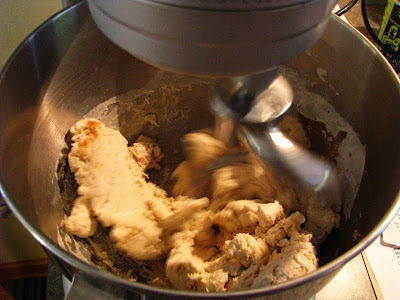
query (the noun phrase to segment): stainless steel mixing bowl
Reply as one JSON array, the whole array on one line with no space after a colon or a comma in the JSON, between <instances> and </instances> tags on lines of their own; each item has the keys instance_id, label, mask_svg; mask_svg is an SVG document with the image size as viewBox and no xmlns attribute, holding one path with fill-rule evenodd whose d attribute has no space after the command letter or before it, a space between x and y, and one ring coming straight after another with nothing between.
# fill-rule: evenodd
<instances>
[{"instance_id":1,"label":"stainless steel mixing bowl","mask_svg":"<svg viewBox=\"0 0 400 300\"><path fill-rule=\"evenodd\" d=\"M116 120L124 134L130 139L141 131L155 137L160 143L168 160L175 155L173 151L183 133L209 125L213 119L207 113L207 101L209 82L205 79L178 77L158 70L134 58L113 44L99 32L89 15L87 5L83 2L58 14L35 31L13 54L0 76L0 165L1 195L21 222L42 245L70 279L75 278L69 298L126 297L140 294L190 298L227 297L231 298L260 297L267 299L306 299L315 294L335 275L342 266L369 245L382 231L400 207L399 187L400 183L400 84L396 75L384 58L365 38L338 18L332 16L324 35L310 51L292 61L289 65L298 71L313 92L326 96L340 114L345 117L358 133L367 150L365 170L359 193L349 220L343 220L339 229L318 249L320 266L317 271L284 283L255 290L218 294L194 293L158 288L130 281L86 263L60 247L57 242L58 226L65 216L56 171L64 144L64 138L71 125L99 104L116 95ZM123 95L147 91L151 94L145 107L153 114L159 123L159 129L152 129L137 118L127 122L127 111L144 104L144 99L140 97L128 99ZM317 75L317 68L326 69L328 82L321 81ZM186 85L186 88L168 89L170 85ZM352 237L356 229L362 238L356 240Z\"/></svg>"}]
</instances>

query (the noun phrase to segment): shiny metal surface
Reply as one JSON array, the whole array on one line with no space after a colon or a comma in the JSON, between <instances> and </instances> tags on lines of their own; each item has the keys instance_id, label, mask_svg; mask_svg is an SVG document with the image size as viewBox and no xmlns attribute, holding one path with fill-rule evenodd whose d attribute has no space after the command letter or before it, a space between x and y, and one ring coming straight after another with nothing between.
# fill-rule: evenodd
<instances>
[{"instance_id":1,"label":"shiny metal surface","mask_svg":"<svg viewBox=\"0 0 400 300\"><path fill-rule=\"evenodd\" d=\"M255 124L266 123L275 120L286 112L291 106L293 99L293 92L289 83L283 76L279 75L278 68L273 70L253 75L225 78L218 81L210 99L210 107L217 117L229 118L239 122Z\"/></svg>"},{"instance_id":2,"label":"shiny metal surface","mask_svg":"<svg viewBox=\"0 0 400 300\"><path fill-rule=\"evenodd\" d=\"M226 143L231 143L236 135L241 134L245 139L249 148L267 164L273 166L276 170L292 180L301 188L318 193L321 201L328 201L336 206L340 201L341 196L339 184L339 178L335 167L329 163L308 152L290 141L278 127L278 119L284 115L292 105L293 97L293 91L288 81L281 75L277 69L271 70L273 71L240 77L224 78L218 82L210 101L211 108L216 116L215 129L215 136ZM205 173L228 164L246 159L241 155L234 155L221 158L206 168Z\"/></svg>"},{"instance_id":3,"label":"shiny metal surface","mask_svg":"<svg viewBox=\"0 0 400 300\"><path fill-rule=\"evenodd\" d=\"M288 139L277 126L267 124L259 129L254 130L246 126L241 126L240 130L252 150L267 164L272 166L279 172L285 175L301 188L318 194L318 199L333 207L340 207L341 191L339 183L339 177L336 169L333 165L303 149Z\"/></svg>"},{"instance_id":4,"label":"shiny metal surface","mask_svg":"<svg viewBox=\"0 0 400 300\"><path fill-rule=\"evenodd\" d=\"M55 172L64 144L64 138L71 125L97 105L116 95L116 103L122 103L122 95L129 91L142 89L158 80L159 70L139 61L117 47L102 35L90 18L87 5L82 3L62 12L36 31L16 51L0 75L0 172L1 194L10 208L27 229L55 256L69 278L74 274L81 274L92 279L94 284L111 286L112 290L122 289L125 294L134 293L181 298L227 297L231 298L258 297L265 299L308 299L328 283L344 264L371 243L386 226L400 206L399 192L400 178L400 147L399 142L400 114L400 90L397 76L376 49L353 29L336 18L332 17L322 38L310 51L311 55L302 55L289 63L310 83L309 89L328 97L339 113L347 119L358 133L367 147L365 175L349 221L344 219L339 229L318 249L320 267L317 271L285 283L256 290L219 294L204 294L162 289L132 282L87 264L57 245L57 226L62 220L64 215ZM194 116L189 120L184 118L178 127L169 127L162 123L160 131L151 133L168 149L168 143L179 143L179 136L185 132L211 125L212 119L206 117L208 93L210 86L197 86L190 92L171 94L181 99L179 105L185 112L184 116ZM316 68L325 68L328 72L328 80L331 87L318 79ZM122 133L131 138L129 127L121 126ZM353 240L354 229L362 235L361 240ZM183 76L181 80L195 80ZM162 116L164 111L158 111L158 117ZM156 98L154 104L161 102Z\"/></svg>"},{"instance_id":5,"label":"shiny metal surface","mask_svg":"<svg viewBox=\"0 0 400 300\"><path fill-rule=\"evenodd\" d=\"M260 72L283 64L302 53L316 41L323 32L336 0L307 0L261 1L188 1L118 0L89 0L90 11L96 23L108 38L121 47L146 62L171 70L188 73L211 75L240 75Z\"/></svg>"},{"instance_id":6,"label":"shiny metal surface","mask_svg":"<svg viewBox=\"0 0 400 300\"><path fill-rule=\"evenodd\" d=\"M287 111L291 106L293 99L293 94L291 86L283 76L279 76L279 68L274 68L269 71L252 75L242 76L228 77L218 80L210 96L210 107L216 119L214 128L215 136L219 139L227 144L235 143L235 138L238 122L252 123L264 123L275 120Z\"/></svg>"},{"instance_id":7,"label":"shiny metal surface","mask_svg":"<svg viewBox=\"0 0 400 300\"><path fill-rule=\"evenodd\" d=\"M278 76L266 89L262 90L258 97L256 98L255 103L250 110L240 121L247 124L258 124L272 122L276 121L280 117L289 110L292 104L293 98L293 90L288 81L282 76Z\"/></svg>"}]
</instances>

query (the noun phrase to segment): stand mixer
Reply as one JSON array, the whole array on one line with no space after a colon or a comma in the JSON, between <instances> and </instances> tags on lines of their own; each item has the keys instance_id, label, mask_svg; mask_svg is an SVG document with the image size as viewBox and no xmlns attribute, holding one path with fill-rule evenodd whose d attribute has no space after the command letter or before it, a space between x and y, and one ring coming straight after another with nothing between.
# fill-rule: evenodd
<instances>
[{"instance_id":1,"label":"stand mixer","mask_svg":"<svg viewBox=\"0 0 400 300\"><path fill-rule=\"evenodd\" d=\"M329 93L330 105L359 136L360 148L349 147L342 155L357 164L357 182L354 186L354 208L347 206L349 216L319 250L320 267L314 272L275 286L266 286L261 289L209 294L160 288L133 281L103 268L104 259L89 257L88 262L70 248L64 249L64 245L79 249L79 238L60 243L57 234L66 214L55 168L59 163L61 151L65 146L65 134L74 122L84 117L94 108L102 107L98 113L103 113L108 100L114 98L112 105L117 129L123 119L119 116L139 107L145 114L126 114L126 126L121 132L131 139L141 133L153 136L164 146L166 157L177 157L175 152L180 136L189 131L208 126L212 120L207 113L207 103L198 101L207 98L209 85L185 89L178 93L173 109L183 111L176 120L161 120L170 101L164 101L162 108L156 108L160 93L154 93L154 102L134 101L131 93L145 91L149 88L162 88L165 82L163 75L177 77L140 62L105 38L95 27L90 17L86 0L82 1L55 16L30 35L11 57L0 78L1 110L1 138L0 191L7 204L32 235L44 246L67 278L73 282L70 299L84 298L75 295L110 299L116 294L124 297L197 299L220 298L309 299L324 287L339 271L348 262L362 251L381 234L400 207L399 194L399 144L392 141L399 141L400 83L396 75L385 60L369 42L352 28L337 18L329 17L327 29L312 50L312 56L305 55L289 63L300 82L296 95L309 99L308 104L313 107L312 101L328 102L307 87L316 77L315 71L319 67L329 71L329 84L335 87L335 91L324 83L320 83ZM248 142L266 142L270 146L291 146L290 142L274 130L274 123L262 124L250 124L234 120L233 124L241 131L262 132ZM229 74L234 77L225 77L227 90L238 91L237 98L247 100L252 88L239 88L248 84L241 81L247 78L254 83L261 72L255 71L247 74L240 72ZM142 117L151 112L142 110L154 108L155 117L160 119L160 128L141 129ZM236 97L228 98L228 102L214 101L223 107L228 106L227 119L244 117L234 110L242 105L229 105ZM275 79L263 84L271 95L274 87L284 91L282 82L274 86ZM226 100L222 83L208 99L212 100L220 95ZM140 20L146 16L132 12L125 12ZM347 290L335 281L336 291ZM328 2L324 1L326 16L330 13ZM131 130L130 123L140 125L137 131ZM362 238L355 241L354 229ZM250 108L262 102L252 100ZM259 67L260 70L272 71L271 67ZM261 144L259 148L252 147L255 152L266 147ZM109 1L122 5L125 0ZM285 22L283 12L279 22ZM186 114L194 111L192 119ZM104 291L110 291L111 295L105 295Z\"/></svg>"},{"instance_id":2,"label":"stand mixer","mask_svg":"<svg viewBox=\"0 0 400 300\"><path fill-rule=\"evenodd\" d=\"M293 93L289 84L279 73L279 66L301 54L315 42L322 34L336 1L331 0L88 0L89 7L94 20L105 35L118 45L140 59L161 68L177 72L218 77L222 77L210 99L212 109L216 116L215 134L228 144L235 133L241 134L256 154L264 161L305 187L325 195L337 195L338 181L335 168L292 143L282 134L276 124L279 117L285 113L292 103Z\"/></svg>"}]
</instances>

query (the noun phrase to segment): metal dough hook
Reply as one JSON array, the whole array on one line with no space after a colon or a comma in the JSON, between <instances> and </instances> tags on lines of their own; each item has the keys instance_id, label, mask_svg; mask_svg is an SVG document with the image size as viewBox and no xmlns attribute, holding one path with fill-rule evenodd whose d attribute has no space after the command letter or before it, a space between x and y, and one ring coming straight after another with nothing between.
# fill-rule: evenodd
<instances>
[{"instance_id":1,"label":"metal dough hook","mask_svg":"<svg viewBox=\"0 0 400 300\"><path fill-rule=\"evenodd\" d=\"M339 195L339 178L335 167L328 162L305 150L289 140L281 131L277 125L279 120L289 109L293 100L293 91L288 81L279 73L277 68L264 73L241 77L225 78L218 84L211 99L211 107L216 116L215 136L226 143L233 143L234 135L238 132L244 137L252 151L257 155L267 164L273 167L283 175L291 179L300 186L311 190L331 200L336 199ZM244 160L239 155L237 159Z\"/></svg>"}]
</instances>

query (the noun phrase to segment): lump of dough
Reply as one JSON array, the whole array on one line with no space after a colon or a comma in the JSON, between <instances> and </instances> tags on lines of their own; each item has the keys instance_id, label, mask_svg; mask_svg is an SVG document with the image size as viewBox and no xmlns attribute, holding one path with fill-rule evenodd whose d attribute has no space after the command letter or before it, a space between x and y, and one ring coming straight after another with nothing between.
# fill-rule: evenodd
<instances>
[{"instance_id":1,"label":"lump of dough","mask_svg":"<svg viewBox=\"0 0 400 300\"><path fill-rule=\"evenodd\" d=\"M233 239L227 241L224 245L222 250L225 252L227 257L238 261L243 267L248 268L252 264L256 263L262 260L267 259L268 255L268 244L261 242L251 235L244 233L237 233Z\"/></svg>"},{"instance_id":2,"label":"lump of dough","mask_svg":"<svg viewBox=\"0 0 400 300\"><path fill-rule=\"evenodd\" d=\"M219 219L218 214L228 216L232 214L232 208L226 207L216 214L203 215L196 220L190 221L184 229L171 237L172 247L166 263L166 276L173 286L180 289L213 292L232 290L242 290L280 282L303 275L318 268L315 248L310 241L312 235L299 228L306 218L298 212L286 218L283 215L283 208L277 202L268 204L251 202L254 207L249 211L256 212L252 223L251 233L246 232L245 228L251 225L245 223L243 227L239 224L233 227L219 225L217 230L207 230L207 228L213 228ZM217 247L214 256L203 258L199 254L199 249L203 250L217 246L218 236L227 237L221 247ZM205 232L210 236L206 239L196 239ZM239 204L239 211L245 211L245 206ZM226 234L225 230L234 230L234 233ZM265 211L271 212L265 219ZM208 239L213 241L215 243L207 243ZM263 230L259 229L260 226L266 226ZM229 219L233 224L236 219ZM272 217L272 211L276 215ZM197 228L193 224L198 224Z\"/></svg>"},{"instance_id":3,"label":"lump of dough","mask_svg":"<svg viewBox=\"0 0 400 300\"><path fill-rule=\"evenodd\" d=\"M217 211L221 209L231 201L245 199L256 199L267 203L277 201L282 205L286 214L295 211L299 211L307 217L305 228L313 234L313 241L314 245L320 245L335 227L339 227L341 203L340 199L330 199L321 202L317 195L304 191L296 190L292 183L278 174L270 167L261 162L259 158L250 152L248 162L234 163L215 170L206 179L202 178L203 186L199 189L198 173L206 168L211 162L215 162L221 156L232 152L219 140L212 136L211 131L205 131L190 133L190 137L184 137L185 154L187 158L175 171L174 176L177 180L175 187L175 192L184 195L197 197L206 195L210 196L212 210ZM309 144L303 128L296 118L287 115L281 124L282 128L291 138L304 147ZM236 151L245 151L240 149Z\"/></svg>"},{"instance_id":4,"label":"lump of dough","mask_svg":"<svg viewBox=\"0 0 400 300\"><path fill-rule=\"evenodd\" d=\"M263 204L253 200L236 200L238 201L233 201L226 205L221 211L216 213L214 219L214 223L217 224L225 230L232 233L239 232L243 232L254 233L257 226L267 229L284 217L284 212L282 207L278 202Z\"/></svg>"},{"instance_id":5,"label":"lump of dough","mask_svg":"<svg viewBox=\"0 0 400 300\"><path fill-rule=\"evenodd\" d=\"M221 141L212 137L209 131L206 130L198 132L186 134L182 139L182 142L185 153L186 160L180 164L172 174L172 178L177 179L172 191L172 195L176 196L181 195L185 195L194 198L199 198L204 196L208 196L209 182L210 184L209 178L206 177L204 173L204 166L210 164L227 151L225 144Z\"/></svg>"},{"instance_id":6,"label":"lump of dough","mask_svg":"<svg viewBox=\"0 0 400 300\"><path fill-rule=\"evenodd\" d=\"M82 238L86 238L92 236L95 232L97 228L97 222L91 214L89 204L89 199L85 197L78 197L75 201L73 207L69 216L64 222L64 226L67 231L72 234Z\"/></svg>"},{"instance_id":7,"label":"lump of dough","mask_svg":"<svg viewBox=\"0 0 400 300\"><path fill-rule=\"evenodd\" d=\"M160 168L159 162L163 156L160 148L151 138L141 135L135 141L133 145L128 148L134 159L142 170L142 171L146 171L148 169L154 169L159 170Z\"/></svg>"},{"instance_id":8,"label":"lump of dough","mask_svg":"<svg viewBox=\"0 0 400 300\"><path fill-rule=\"evenodd\" d=\"M159 259L167 254L169 247L163 238L164 229L161 221L180 211L178 210L172 211L173 198L167 196L166 192L152 183L146 181L146 175L143 171L149 167L156 166L161 156L159 149L150 139L140 138L138 144L128 149L126 140L119 132L109 128L95 119L84 119L77 122L71 129L72 148L68 156L69 165L79 186L77 191L79 196L86 199L88 208L85 218L90 220L94 216L104 227L111 227L110 236L116 247L134 259L143 260ZM75 218L73 214L65 222L67 230L72 229L72 233L79 236L85 236L89 234L80 228L70 226ZM191 215L181 213L179 221L182 222ZM198 210L208 204L208 199L197 205ZM80 202L76 201L72 210L73 213L79 208ZM172 231L177 228L171 228L171 221L167 230ZM175 222L175 226L182 225ZM191 200L185 197L186 201Z\"/></svg>"},{"instance_id":9,"label":"lump of dough","mask_svg":"<svg viewBox=\"0 0 400 300\"><path fill-rule=\"evenodd\" d=\"M301 213L297 212L287 218L281 221L273 227L267 232L266 237L267 244L275 248L270 257L268 264L262 266L258 275L252 283L251 288L259 288L267 285L280 283L300 276L306 273L316 270L318 265L315 248L311 242L312 235L301 231L300 228L305 219Z\"/></svg>"}]
</instances>

